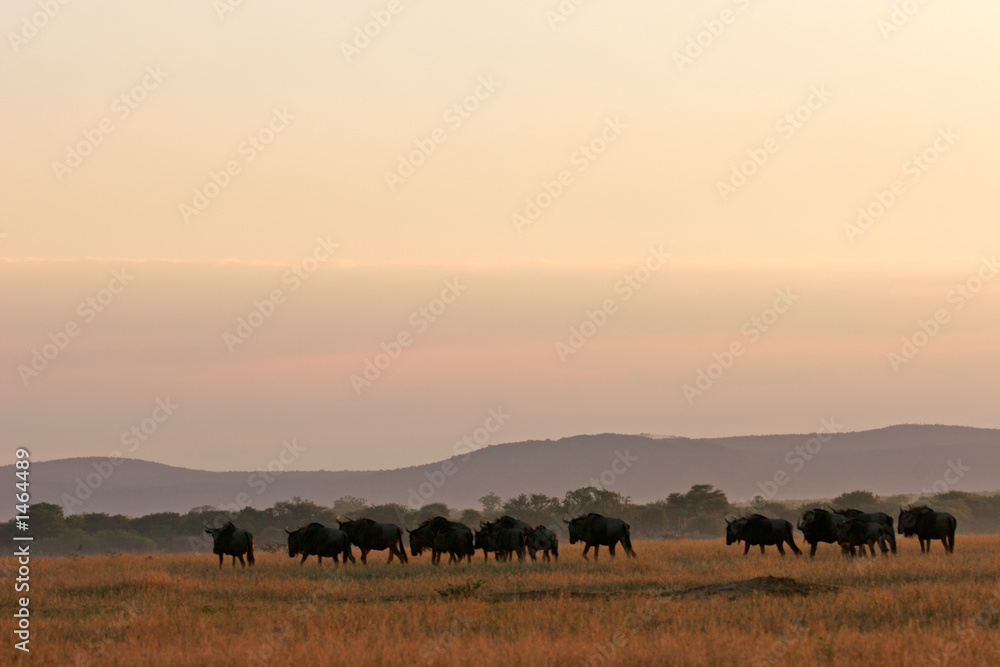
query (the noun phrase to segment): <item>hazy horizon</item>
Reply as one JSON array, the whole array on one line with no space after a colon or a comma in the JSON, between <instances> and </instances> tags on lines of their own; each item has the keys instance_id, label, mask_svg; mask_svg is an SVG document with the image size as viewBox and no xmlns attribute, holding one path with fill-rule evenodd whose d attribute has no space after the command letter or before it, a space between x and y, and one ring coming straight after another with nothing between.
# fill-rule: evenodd
<instances>
[{"instance_id":1,"label":"hazy horizon","mask_svg":"<svg viewBox=\"0 0 1000 667\"><path fill-rule=\"evenodd\" d=\"M922 5L909 15L891 3L819 5L795 3L585 3L564 16L554 1L514 5L386 2L294 4L181 2L105 8L18 0L0 8L7 44L0 68L8 103L1 108L0 274L4 281L0 425L12 447L0 454L0 464L12 463L14 446L27 447L35 460L113 454L204 470L261 469L296 442L286 470L376 470L443 460L467 437L477 446L596 433L660 433L692 438L815 432L829 418L852 432L912 422L998 428L1000 300L1000 204L994 195L1000 134L999 6L982 0Z\"/></svg>"}]
</instances>

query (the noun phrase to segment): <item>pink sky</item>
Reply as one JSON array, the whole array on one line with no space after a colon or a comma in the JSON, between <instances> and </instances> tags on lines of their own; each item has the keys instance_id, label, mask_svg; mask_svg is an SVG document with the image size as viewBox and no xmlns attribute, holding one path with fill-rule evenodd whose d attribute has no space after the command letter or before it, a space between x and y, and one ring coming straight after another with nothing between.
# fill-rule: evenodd
<instances>
[{"instance_id":1,"label":"pink sky","mask_svg":"<svg viewBox=\"0 0 1000 667\"><path fill-rule=\"evenodd\" d=\"M36 2L5 2L0 15L9 43L0 64L7 104L0 106L3 357L1 424L10 444L29 447L35 459L109 455L134 427L143 435L130 456L197 469L263 468L291 437L306 447L294 469L390 468L445 458L498 407L511 414L491 443L609 431L703 436L812 431L827 416L853 431L907 421L998 427L1000 301L997 172L1000 44L995 39L1000 7L985 0L923 5L913 16L894 15L890 3L718 3L586 3L563 22L551 18L558 3L401 3L387 20L388 3L245 3L221 16L206 2L97 7L72 2L45 18ZM367 45L346 48L374 13L385 23Z\"/></svg>"}]
</instances>

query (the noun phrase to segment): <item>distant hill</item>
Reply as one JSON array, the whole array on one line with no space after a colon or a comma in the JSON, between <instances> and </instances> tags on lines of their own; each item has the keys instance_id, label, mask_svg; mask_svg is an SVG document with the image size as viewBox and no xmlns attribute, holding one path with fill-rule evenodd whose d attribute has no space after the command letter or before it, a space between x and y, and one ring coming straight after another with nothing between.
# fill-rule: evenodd
<instances>
[{"instance_id":1,"label":"distant hill","mask_svg":"<svg viewBox=\"0 0 1000 667\"><path fill-rule=\"evenodd\" d=\"M530 441L495 445L442 462L387 471L330 471L284 472L267 482L267 473L201 471L136 460L123 461L71 512L102 512L137 516L160 511L185 512L197 506L235 504L238 498L260 509L296 495L326 506L345 494L365 498L371 503L423 504L441 501L454 508L478 507L477 499L492 490L504 498L534 492L561 497L566 491L593 484L593 480L642 504L702 482L723 489L732 501L773 494L774 499L831 498L845 491L864 489L883 495L939 490L990 491L1000 488L1000 430L931 425L901 425L874 430L822 436L826 443L813 434L750 436L700 439L610 434L573 436L558 440ZM85 457L33 463L31 470L32 501L64 504L64 495L84 497L88 490L79 480L98 480L98 469L109 470L106 458ZM14 480L13 465L0 468L2 479ZM12 505L0 506L0 520L12 517Z\"/></svg>"}]
</instances>

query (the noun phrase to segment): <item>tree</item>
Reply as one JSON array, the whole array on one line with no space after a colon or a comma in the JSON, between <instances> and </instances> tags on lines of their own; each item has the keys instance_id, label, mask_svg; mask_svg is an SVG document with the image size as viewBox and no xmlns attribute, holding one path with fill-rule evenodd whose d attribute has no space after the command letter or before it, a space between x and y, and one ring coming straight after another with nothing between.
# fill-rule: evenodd
<instances>
[{"instance_id":1,"label":"tree","mask_svg":"<svg viewBox=\"0 0 1000 667\"><path fill-rule=\"evenodd\" d=\"M347 495L340 498L335 501L332 508L334 513L341 516L363 513L368 503L365 499Z\"/></svg>"},{"instance_id":2,"label":"tree","mask_svg":"<svg viewBox=\"0 0 1000 667\"><path fill-rule=\"evenodd\" d=\"M879 503L879 499L877 495L867 490L857 490L842 494L831 501L831 505L837 509L848 508L858 509L864 511L871 511L876 509Z\"/></svg>"},{"instance_id":3,"label":"tree","mask_svg":"<svg viewBox=\"0 0 1000 667\"><path fill-rule=\"evenodd\" d=\"M478 499L483 508L483 514L488 517L492 517L499 514L503 501L501 497L494 492L491 492Z\"/></svg>"},{"instance_id":4,"label":"tree","mask_svg":"<svg viewBox=\"0 0 1000 667\"><path fill-rule=\"evenodd\" d=\"M594 512L607 515L613 515L622 511L630 502L630 498L610 490L589 486L567 492L564 497L563 506L566 511L573 515L579 515Z\"/></svg>"},{"instance_id":5,"label":"tree","mask_svg":"<svg viewBox=\"0 0 1000 667\"><path fill-rule=\"evenodd\" d=\"M29 518L28 522L33 536L39 538L54 537L65 531L67 527L62 507L56 504L43 502L30 505L28 514Z\"/></svg>"}]
</instances>

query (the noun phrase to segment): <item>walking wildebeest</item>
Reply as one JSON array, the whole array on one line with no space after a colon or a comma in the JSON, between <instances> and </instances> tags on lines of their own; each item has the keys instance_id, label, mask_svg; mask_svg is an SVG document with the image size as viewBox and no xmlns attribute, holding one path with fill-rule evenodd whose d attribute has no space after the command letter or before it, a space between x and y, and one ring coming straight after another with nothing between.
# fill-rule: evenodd
<instances>
[{"instance_id":1,"label":"walking wildebeest","mask_svg":"<svg viewBox=\"0 0 1000 667\"><path fill-rule=\"evenodd\" d=\"M885 528L888 543L892 553L896 555L897 549L895 535L895 530L892 517L883 512L863 512L859 510L850 508L838 509L831 508L833 512L846 518L860 518L877 522Z\"/></svg>"},{"instance_id":2,"label":"walking wildebeest","mask_svg":"<svg viewBox=\"0 0 1000 667\"><path fill-rule=\"evenodd\" d=\"M513 554L517 555L518 561L524 561L527 538L526 533L523 529L515 528L504 528L500 526L496 526L488 535L489 549L497 555L497 559L505 561L513 559Z\"/></svg>"},{"instance_id":3,"label":"walking wildebeest","mask_svg":"<svg viewBox=\"0 0 1000 667\"><path fill-rule=\"evenodd\" d=\"M765 552L765 545L775 545L781 555L785 555L783 543L787 542L795 555L801 555L801 551L794 542L792 524L784 519L771 519L759 514L755 514L738 518L731 521L727 519L727 546L741 540L745 542L744 556L746 556L751 546L759 544L762 556Z\"/></svg>"},{"instance_id":4,"label":"walking wildebeest","mask_svg":"<svg viewBox=\"0 0 1000 667\"><path fill-rule=\"evenodd\" d=\"M804 539L810 546L810 556L814 558L819 542L834 544L838 542L836 527L845 521L846 517L821 508L814 508L803 513L798 523L798 529L804 534Z\"/></svg>"},{"instance_id":5,"label":"walking wildebeest","mask_svg":"<svg viewBox=\"0 0 1000 667\"><path fill-rule=\"evenodd\" d=\"M529 555L532 561L535 561L537 552L542 551L543 561L548 562L552 561L550 555L558 561L558 536L552 531L548 529L543 525L539 525L527 535L527 544Z\"/></svg>"},{"instance_id":6,"label":"walking wildebeest","mask_svg":"<svg viewBox=\"0 0 1000 667\"><path fill-rule=\"evenodd\" d=\"M595 512L571 519L562 519L568 524L570 545L580 541L584 542L583 558L587 560L587 551L594 546L594 560L598 560L599 546L604 545L608 546L611 557L615 556L616 544L620 541L628 557L636 557L630 539L630 525L621 519L605 517Z\"/></svg>"},{"instance_id":7,"label":"walking wildebeest","mask_svg":"<svg viewBox=\"0 0 1000 667\"><path fill-rule=\"evenodd\" d=\"M957 521L954 516L947 512L937 512L924 505L912 506L904 510L901 506L898 521L898 531L906 537L917 535L922 553L929 553L931 541L935 539L940 539L945 548L947 553L953 553Z\"/></svg>"},{"instance_id":8,"label":"walking wildebeest","mask_svg":"<svg viewBox=\"0 0 1000 667\"><path fill-rule=\"evenodd\" d=\"M883 556L887 556L889 549L886 544L889 535L884 525L880 522L858 516L847 519L836 527L838 542L845 550L845 555L855 555L855 548L860 547L860 556L865 556L865 546L868 546L871 557L875 555L874 543L878 543Z\"/></svg>"},{"instance_id":9,"label":"walking wildebeest","mask_svg":"<svg viewBox=\"0 0 1000 667\"><path fill-rule=\"evenodd\" d=\"M401 564L406 564L408 561L402 539L402 531L397 525L389 523L378 523L371 519L365 518L354 520L342 520L337 516L338 526L347 534L351 542L361 550L361 562L367 564L367 556L370 551L380 551L388 549L390 553L387 563L391 563L394 556L399 558Z\"/></svg>"},{"instance_id":10,"label":"walking wildebeest","mask_svg":"<svg viewBox=\"0 0 1000 667\"><path fill-rule=\"evenodd\" d=\"M210 528L206 526L205 532L213 537L213 553L219 555L219 567L222 568L224 556L229 555L233 557L232 565L234 566L238 557L242 567L247 567L243 557L246 553L246 560L252 567L255 563L253 548L253 537L251 533L243 529L236 528L231 521L220 528Z\"/></svg>"},{"instance_id":11,"label":"walking wildebeest","mask_svg":"<svg viewBox=\"0 0 1000 667\"><path fill-rule=\"evenodd\" d=\"M437 533L433 539L433 549L439 553L449 553L449 564L461 562L462 558L467 558L470 564L475 553L474 538L471 529L464 525L449 530Z\"/></svg>"},{"instance_id":12,"label":"walking wildebeest","mask_svg":"<svg viewBox=\"0 0 1000 667\"><path fill-rule=\"evenodd\" d=\"M408 530L411 555L415 557L420 555L424 549L431 549L432 564L439 564L441 554L447 552L450 556L449 563L468 555L470 561L474 551L473 545L474 539L471 529L461 523L451 521L444 517L437 516L426 520L413 530Z\"/></svg>"},{"instance_id":13,"label":"walking wildebeest","mask_svg":"<svg viewBox=\"0 0 1000 667\"><path fill-rule=\"evenodd\" d=\"M474 549L484 549L484 559L488 560L488 555L492 550L496 560L507 561L515 552L522 560L528 534L534 529L528 524L509 515L505 515L492 522L480 521L480 530L475 532L474 539Z\"/></svg>"},{"instance_id":14,"label":"walking wildebeest","mask_svg":"<svg viewBox=\"0 0 1000 667\"><path fill-rule=\"evenodd\" d=\"M343 553L343 562L356 562L351 550L350 539L344 531L327 527L321 524L313 522L307 526L293 531L284 530L288 535L288 545L289 557L294 557L300 553L303 555L299 565L303 565L309 555L315 555L320 565L323 557L333 557L334 564L338 562L338 555Z\"/></svg>"}]
</instances>

